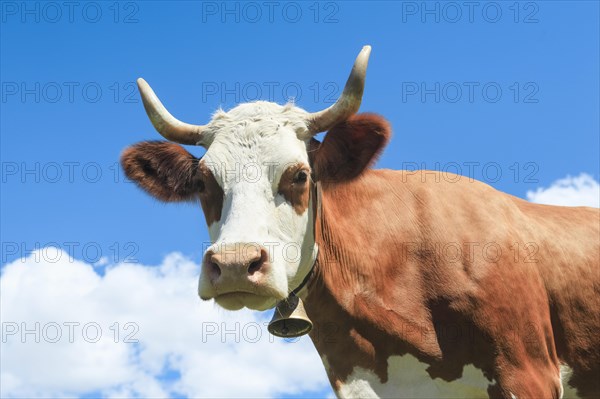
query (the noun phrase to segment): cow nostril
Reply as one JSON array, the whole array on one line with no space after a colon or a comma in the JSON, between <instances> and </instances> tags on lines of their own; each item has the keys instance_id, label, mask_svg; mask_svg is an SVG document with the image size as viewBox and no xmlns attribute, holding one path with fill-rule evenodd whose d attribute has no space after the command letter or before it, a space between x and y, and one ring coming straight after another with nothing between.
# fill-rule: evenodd
<instances>
[{"instance_id":1,"label":"cow nostril","mask_svg":"<svg viewBox=\"0 0 600 399\"><path fill-rule=\"evenodd\" d=\"M248 268L248 272L251 276L253 274L260 269L263 263L262 258L250 263L250 264Z\"/></svg>"},{"instance_id":2,"label":"cow nostril","mask_svg":"<svg viewBox=\"0 0 600 399\"><path fill-rule=\"evenodd\" d=\"M211 261L207 261L207 270L210 276L214 279L218 278L221 274L221 270L219 266L216 262Z\"/></svg>"},{"instance_id":3,"label":"cow nostril","mask_svg":"<svg viewBox=\"0 0 600 399\"><path fill-rule=\"evenodd\" d=\"M268 255L264 249L262 249L260 254L260 258L257 259L253 261L249 264L248 270L248 274L252 275L253 274L257 271L261 269L262 267L266 262L268 258Z\"/></svg>"}]
</instances>

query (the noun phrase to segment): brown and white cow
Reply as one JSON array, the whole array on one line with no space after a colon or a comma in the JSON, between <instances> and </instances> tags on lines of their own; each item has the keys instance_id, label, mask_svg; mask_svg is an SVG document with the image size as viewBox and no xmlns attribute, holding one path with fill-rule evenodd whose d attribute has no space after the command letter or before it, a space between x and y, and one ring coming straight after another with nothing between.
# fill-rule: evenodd
<instances>
[{"instance_id":1,"label":"brown and white cow","mask_svg":"<svg viewBox=\"0 0 600 399\"><path fill-rule=\"evenodd\" d=\"M569 367L568 383L582 398L600 396L600 210L537 205L498 191L485 184L456 176L369 169L390 138L390 125L377 114L355 114L360 106L370 49L367 45L359 54L340 100L324 111L309 113L295 106L261 102L242 104L227 112L218 111L206 126L182 123L169 114L146 83L138 80L146 111L157 130L170 141L206 147L206 154L199 160L174 142L142 142L124 150L121 163L128 176L154 197L164 201L200 201L213 244L204 255L199 284L199 296L232 310L244 307L262 310L271 308L309 277L299 294L316 328L310 333L336 393L341 397L454 397L559 398L564 393L560 373ZM321 131L328 131L322 144L311 138ZM319 182L319 195L312 189Z\"/></svg>"}]
</instances>

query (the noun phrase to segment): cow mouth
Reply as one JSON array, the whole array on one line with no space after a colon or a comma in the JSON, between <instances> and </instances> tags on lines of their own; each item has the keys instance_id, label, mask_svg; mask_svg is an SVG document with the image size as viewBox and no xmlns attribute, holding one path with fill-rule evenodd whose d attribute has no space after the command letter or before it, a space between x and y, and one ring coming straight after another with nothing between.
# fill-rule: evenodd
<instances>
[{"instance_id":1,"label":"cow mouth","mask_svg":"<svg viewBox=\"0 0 600 399\"><path fill-rule=\"evenodd\" d=\"M245 307L255 310L266 310L275 306L277 299L270 295L264 295L246 291L231 291L233 292L220 293L214 297L215 302L220 306L228 310L239 310Z\"/></svg>"}]
</instances>

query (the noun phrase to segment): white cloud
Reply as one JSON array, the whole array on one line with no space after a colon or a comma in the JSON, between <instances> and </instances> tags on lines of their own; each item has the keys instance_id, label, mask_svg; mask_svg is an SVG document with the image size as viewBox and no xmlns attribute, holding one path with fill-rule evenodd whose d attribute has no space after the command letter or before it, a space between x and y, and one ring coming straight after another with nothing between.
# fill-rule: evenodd
<instances>
[{"instance_id":1,"label":"white cloud","mask_svg":"<svg viewBox=\"0 0 600 399\"><path fill-rule=\"evenodd\" d=\"M600 207L600 184L593 177L585 173L575 177L568 176L554 182L547 188L539 188L534 191L528 191L526 195L527 199L532 202L552 205L575 206L581 206Z\"/></svg>"},{"instance_id":2,"label":"white cloud","mask_svg":"<svg viewBox=\"0 0 600 399\"><path fill-rule=\"evenodd\" d=\"M198 265L178 254L170 254L160 266L152 267L125 263L107 267L105 275L99 275L93 265L69 258L65 251L50 255L42 250L5 266L0 279L2 330L0 381L0 397L70 397L98 391L105 397L168 397L172 396L205 397L263 397L322 391L329 386L323 367L316 351L306 336L295 343L288 343L269 335L265 326L268 315L248 311L228 312L216 307L212 302L202 302L197 296ZM129 334L139 343L124 342ZM74 326L70 335L68 323L80 323ZM102 331L97 338L98 325Z\"/></svg>"}]
</instances>

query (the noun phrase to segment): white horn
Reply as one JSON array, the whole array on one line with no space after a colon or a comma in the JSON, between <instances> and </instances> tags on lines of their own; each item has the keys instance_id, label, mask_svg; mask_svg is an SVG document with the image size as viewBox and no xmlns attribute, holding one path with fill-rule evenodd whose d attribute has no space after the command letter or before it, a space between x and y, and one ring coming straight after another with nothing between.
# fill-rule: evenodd
<instances>
[{"instance_id":1,"label":"white horn","mask_svg":"<svg viewBox=\"0 0 600 399\"><path fill-rule=\"evenodd\" d=\"M371 50L371 46L368 45L363 47L356 59L342 94L336 103L324 110L310 114L308 124L309 132L309 137L324 131L345 120L349 117L357 112L360 106L364 89L367 67Z\"/></svg>"},{"instance_id":2,"label":"white horn","mask_svg":"<svg viewBox=\"0 0 600 399\"><path fill-rule=\"evenodd\" d=\"M193 125L180 121L171 115L163 105L147 82L140 77L137 81L138 86L146 112L156 130L164 137L168 140L181 144L196 145L200 145L207 146L203 141L202 133L206 126L198 125Z\"/></svg>"}]
</instances>

